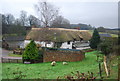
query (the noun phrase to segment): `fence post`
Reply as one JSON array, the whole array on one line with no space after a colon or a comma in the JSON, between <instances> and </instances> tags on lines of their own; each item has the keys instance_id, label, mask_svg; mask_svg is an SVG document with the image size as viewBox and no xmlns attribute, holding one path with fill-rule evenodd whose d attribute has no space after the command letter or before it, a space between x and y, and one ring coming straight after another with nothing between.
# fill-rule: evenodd
<instances>
[{"instance_id":1,"label":"fence post","mask_svg":"<svg viewBox=\"0 0 120 81\"><path fill-rule=\"evenodd\" d=\"M10 59L8 57L8 61L10 64Z\"/></svg>"},{"instance_id":2,"label":"fence post","mask_svg":"<svg viewBox=\"0 0 120 81\"><path fill-rule=\"evenodd\" d=\"M1 57L1 61L3 64L3 57Z\"/></svg>"},{"instance_id":3,"label":"fence post","mask_svg":"<svg viewBox=\"0 0 120 81\"><path fill-rule=\"evenodd\" d=\"M18 64L18 60L17 58L17 62Z\"/></svg>"}]
</instances>

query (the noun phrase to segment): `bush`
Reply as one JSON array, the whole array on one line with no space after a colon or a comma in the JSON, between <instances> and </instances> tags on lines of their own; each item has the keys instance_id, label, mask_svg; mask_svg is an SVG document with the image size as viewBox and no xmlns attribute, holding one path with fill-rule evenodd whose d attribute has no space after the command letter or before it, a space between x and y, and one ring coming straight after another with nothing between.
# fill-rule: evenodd
<instances>
[{"instance_id":1,"label":"bush","mask_svg":"<svg viewBox=\"0 0 120 81\"><path fill-rule=\"evenodd\" d=\"M40 60L39 50L36 45L34 41L35 40L31 40L31 41L26 47L24 52L22 56L23 60L23 62L26 61L30 61L31 63L35 63L33 62Z\"/></svg>"},{"instance_id":2,"label":"bush","mask_svg":"<svg viewBox=\"0 0 120 81\"><path fill-rule=\"evenodd\" d=\"M101 42L98 46L98 50L100 50L103 54L108 55L111 53L111 54L116 52L117 53L118 53L120 46L118 44L118 38L113 37L111 38L106 38L103 40Z\"/></svg>"}]
</instances>

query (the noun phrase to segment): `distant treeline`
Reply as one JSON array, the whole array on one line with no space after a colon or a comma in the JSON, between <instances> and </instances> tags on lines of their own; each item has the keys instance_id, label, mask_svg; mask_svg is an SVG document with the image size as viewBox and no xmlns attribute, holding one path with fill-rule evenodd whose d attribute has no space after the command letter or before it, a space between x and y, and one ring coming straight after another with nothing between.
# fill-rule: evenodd
<instances>
[{"instance_id":1,"label":"distant treeline","mask_svg":"<svg viewBox=\"0 0 120 81\"><path fill-rule=\"evenodd\" d=\"M27 31L26 29L27 27L26 26L14 25L7 25L3 24L2 27L2 33L3 35L6 34L21 35L26 35Z\"/></svg>"},{"instance_id":2,"label":"distant treeline","mask_svg":"<svg viewBox=\"0 0 120 81\"><path fill-rule=\"evenodd\" d=\"M96 27L92 27L89 23L89 25L80 23L78 24L70 24L70 28L72 29L76 29L85 30L94 30L95 28Z\"/></svg>"}]
</instances>

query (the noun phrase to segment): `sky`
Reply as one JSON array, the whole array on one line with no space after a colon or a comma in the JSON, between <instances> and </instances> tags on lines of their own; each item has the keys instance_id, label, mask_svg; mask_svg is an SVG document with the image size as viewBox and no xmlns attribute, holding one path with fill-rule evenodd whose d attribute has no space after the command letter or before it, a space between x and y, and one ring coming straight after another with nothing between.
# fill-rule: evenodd
<instances>
[{"instance_id":1,"label":"sky","mask_svg":"<svg viewBox=\"0 0 120 81\"><path fill-rule=\"evenodd\" d=\"M118 0L46 0L49 2L55 6L55 7L59 8L60 14L61 15L65 18L69 20L71 24L79 24L77 23L89 24L93 26L98 27L102 26L106 28L117 28L118 26ZM23 10L27 11L28 15L32 14L33 15L37 17L38 17L34 7L35 4L37 4L38 0L0 0L0 13L4 14L9 13L13 14L17 19L20 15L20 11Z\"/></svg>"}]
</instances>

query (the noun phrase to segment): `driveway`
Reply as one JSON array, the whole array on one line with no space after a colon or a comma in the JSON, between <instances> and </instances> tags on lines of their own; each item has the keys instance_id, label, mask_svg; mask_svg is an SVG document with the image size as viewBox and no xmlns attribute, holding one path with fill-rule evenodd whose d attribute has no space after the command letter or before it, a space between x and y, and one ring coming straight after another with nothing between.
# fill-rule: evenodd
<instances>
[{"instance_id":1,"label":"driveway","mask_svg":"<svg viewBox=\"0 0 120 81\"><path fill-rule=\"evenodd\" d=\"M1 48L0 49L0 55L2 58L15 59L22 59L22 57L14 57L8 56L10 55L8 54L13 52L5 49Z\"/></svg>"},{"instance_id":2,"label":"driveway","mask_svg":"<svg viewBox=\"0 0 120 81\"><path fill-rule=\"evenodd\" d=\"M3 57L8 57L10 53L11 53L13 52L2 48L0 48L2 56Z\"/></svg>"}]
</instances>

